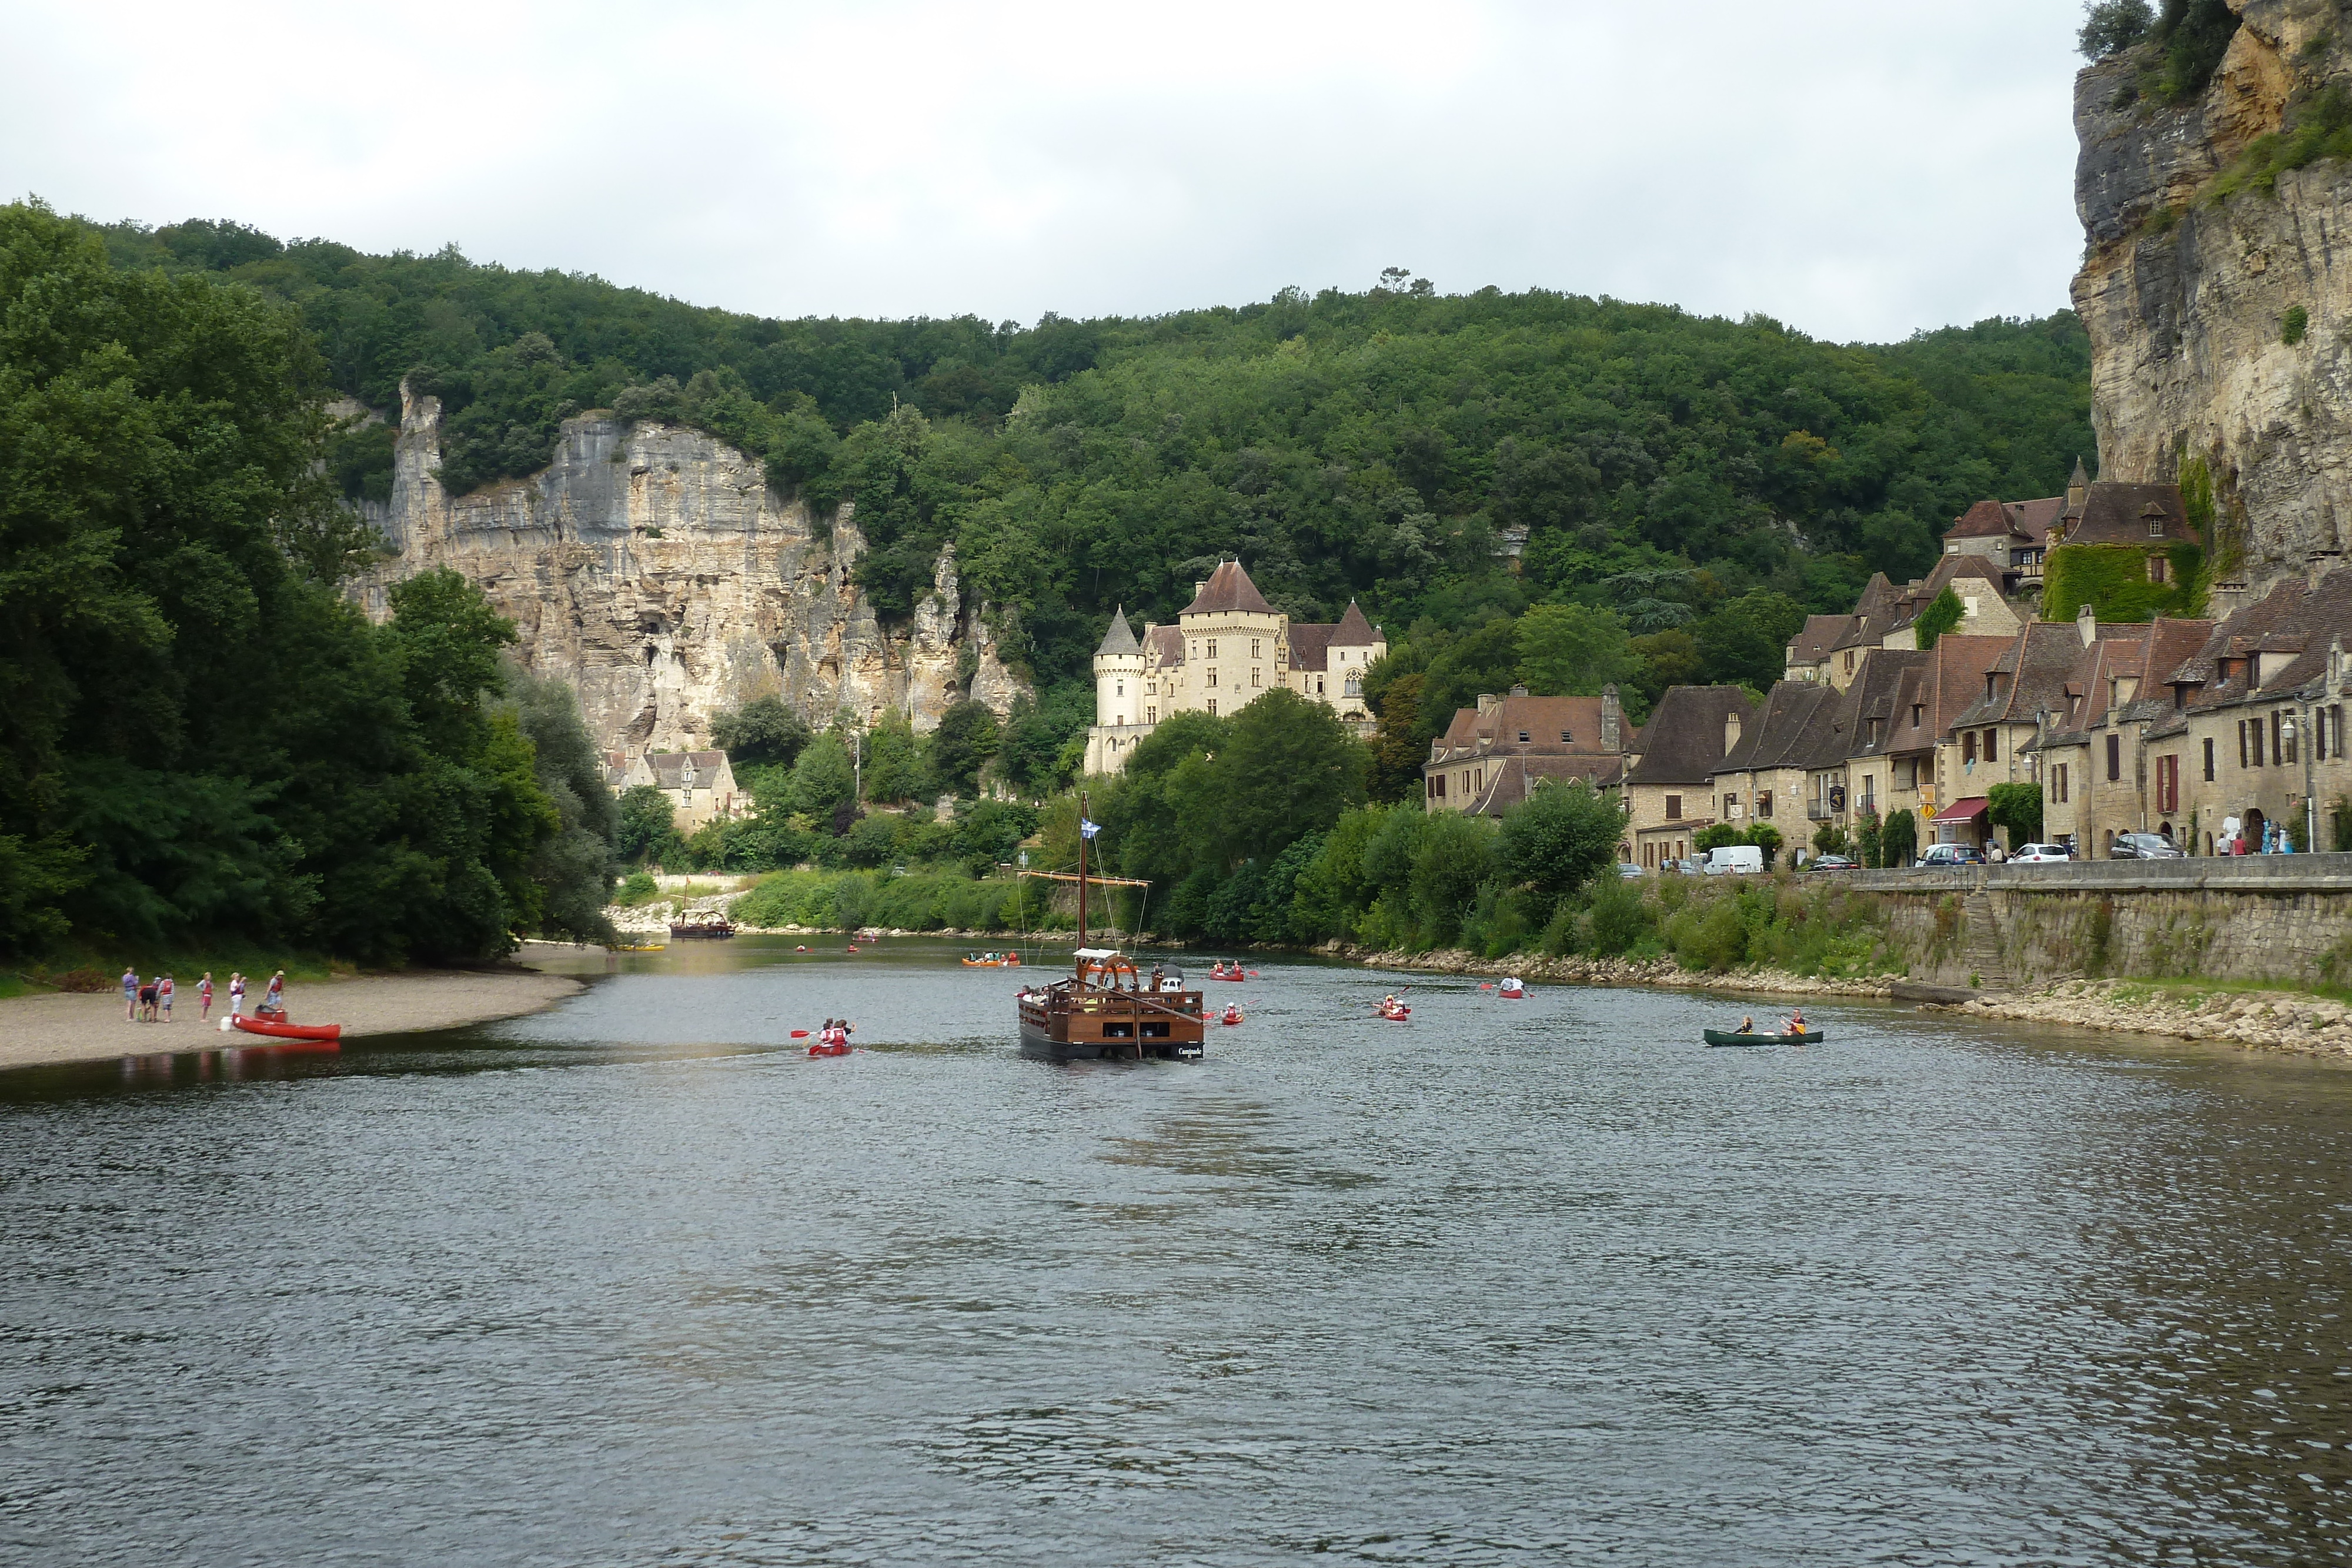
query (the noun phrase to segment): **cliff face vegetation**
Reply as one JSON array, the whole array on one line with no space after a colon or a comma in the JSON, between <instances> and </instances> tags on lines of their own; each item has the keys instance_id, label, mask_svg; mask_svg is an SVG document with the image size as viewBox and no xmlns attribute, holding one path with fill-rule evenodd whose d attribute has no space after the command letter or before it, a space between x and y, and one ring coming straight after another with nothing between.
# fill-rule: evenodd
<instances>
[{"instance_id":1,"label":"cliff face vegetation","mask_svg":"<svg viewBox=\"0 0 2352 1568\"><path fill-rule=\"evenodd\" d=\"M592 732L606 748L677 750L709 744L718 716L771 693L822 723L845 709L863 724L898 711L924 732L966 694L1003 714L1022 687L999 660L980 606L961 595L952 548L940 551L910 615L887 628L850 574L865 546L850 504L818 523L805 499L785 499L769 486L761 463L704 432L655 420L593 415L561 421L553 461L526 479L500 479L456 496L444 484L440 401L405 388L385 502L361 502L394 554L362 583L370 612L382 615L394 582L446 566L476 583L518 630L518 652L532 669L572 683Z\"/></svg>"},{"instance_id":2,"label":"cliff face vegetation","mask_svg":"<svg viewBox=\"0 0 2352 1568\"><path fill-rule=\"evenodd\" d=\"M2092 343L2094 410L2104 478L2211 482L2215 500L2214 577L2254 584L2303 570L2310 553L2352 547L2352 237L2346 230L2352 189L2352 15L2336 0L2171 0L2152 29L2129 22L2133 5L2095 7L2126 17L2123 31L2084 45L2108 51L2078 76L2074 110L2080 142L2076 193L2087 252L2073 296Z\"/></svg>"}]
</instances>

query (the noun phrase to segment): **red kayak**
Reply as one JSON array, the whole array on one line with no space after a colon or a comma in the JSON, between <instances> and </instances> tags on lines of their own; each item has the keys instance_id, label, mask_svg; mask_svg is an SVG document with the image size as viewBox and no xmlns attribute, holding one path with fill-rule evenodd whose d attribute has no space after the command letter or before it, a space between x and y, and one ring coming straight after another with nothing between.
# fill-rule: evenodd
<instances>
[{"instance_id":1,"label":"red kayak","mask_svg":"<svg viewBox=\"0 0 2352 1568\"><path fill-rule=\"evenodd\" d=\"M812 1057L829 1057L845 1056L851 1053L852 1048L847 1043L829 1044L819 1042L809 1047L807 1054Z\"/></svg>"},{"instance_id":2,"label":"red kayak","mask_svg":"<svg viewBox=\"0 0 2352 1568\"><path fill-rule=\"evenodd\" d=\"M341 1026L338 1024L303 1026L287 1022L233 1015L230 1020L236 1030L253 1034L283 1039L319 1041L334 1041L340 1040Z\"/></svg>"},{"instance_id":3,"label":"red kayak","mask_svg":"<svg viewBox=\"0 0 2352 1568\"><path fill-rule=\"evenodd\" d=\"M1388 1021L1409 1021L1411 1008L1405 1007L1391 1011L1387 1009L1376 1009L1376 1016Z\"/></svg>"}]
</instances>

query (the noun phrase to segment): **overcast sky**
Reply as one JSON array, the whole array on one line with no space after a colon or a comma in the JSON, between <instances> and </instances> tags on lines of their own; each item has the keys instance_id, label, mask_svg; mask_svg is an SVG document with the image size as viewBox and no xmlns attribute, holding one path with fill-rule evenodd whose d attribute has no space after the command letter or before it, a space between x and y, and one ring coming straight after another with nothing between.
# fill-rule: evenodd
<instances>
[{"instance_id":1,"label":"overcast sky","mask_svg":"<svg viewBox=\"0 0 2352 1568\"><path fill-rule=\"evenodd\" d=\"M203 5L0 2L0 190L100 219L238 218L282 236L321 235L373 251L457 246L476 260L590 272L700 303L776 315L1136 314L1265 298L1283 286L1369 287L1385 265L1408 266L1446 292L1537 286L1734 315L1761 311L1822 338L1878 340L1996 314L2039 315L2063 306L2082 245L2071 197L2074 0L1559 0L1549 5L1192 0L1183 5L883 0L859 5L660 0L625 4Z\"/></svg>"}]
</instances>

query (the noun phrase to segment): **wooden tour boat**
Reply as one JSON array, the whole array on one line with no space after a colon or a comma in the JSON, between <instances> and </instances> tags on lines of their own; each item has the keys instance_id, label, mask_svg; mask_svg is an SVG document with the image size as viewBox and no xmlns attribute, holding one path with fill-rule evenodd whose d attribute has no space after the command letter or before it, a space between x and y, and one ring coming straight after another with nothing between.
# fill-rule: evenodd
<instances>
[{"instance_id":1,"label":"wooden tour boat","mask_svg":"<svg viewBox=\"0 0 2352 1568\"><path fill-rule=\"evenodd\" d=\"M1164 973L1154 989L1149 971L1139 975L1135 960L1114 948L1087 946L1087 852L1089 836L1082 825L1079 852L1077 946L1071 977L1024 987L1017 998L1022 1054L1055 1061L1091 1060L1200 1060L1204 1052L1206 1019L1202 991L1187 988L1181 973ZM1087 827L1087 800L1082 794L1080 821Z\"/></svg>"},{"instance_id":2,"label":"wooden tour boat","mask_svg":"<svg viewBox=\"0 0 2352 1568\"><path fill-rule=\"evenodd\" d=\"M1802 1033L1748 1033L1704 1030L1703 1033L1707 1045L1714 1047L1746 1047L1779 1044L1819 1044L1824 1037L1822 1030L1809 1030Z\"/></svg>"},{"instance_id":3,"label":"wooden tour boat","mask_svg":"<svg viewBox=\"0 0 2352 1568\"><path fill-rule=\"evenodd\" d=\"M700 938L712 939L726 939L734 936L736 928L722 912L713 911L688 912L669 924L669 933L673 939Z\"/></svg>"}]
</instances>

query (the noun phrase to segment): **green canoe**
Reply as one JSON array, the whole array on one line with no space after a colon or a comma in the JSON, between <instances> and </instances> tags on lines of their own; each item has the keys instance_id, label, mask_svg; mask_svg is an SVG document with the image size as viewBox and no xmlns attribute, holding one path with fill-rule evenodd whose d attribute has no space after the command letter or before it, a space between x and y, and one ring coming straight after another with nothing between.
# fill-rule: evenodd
<instances>
[{"instance_id":1,"label":"green canoe","mask_svg":"<svg viewBox=\"0 0 2352 1568\"><path fill-rule=\"evenodd\" d=\"M1780 1043L1798 1044L1819 1044L1824 1037L1821 1030L1811 1030L1800 1034L1778 1034L1747 1033L1705 1030L1703 1033L1707 1045L1717 1047L1743 1047L1764 1046Z\"/></svg>"}]
</instances>

